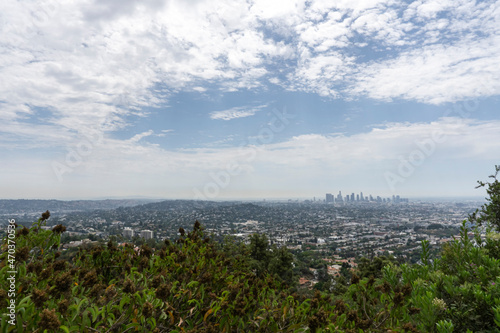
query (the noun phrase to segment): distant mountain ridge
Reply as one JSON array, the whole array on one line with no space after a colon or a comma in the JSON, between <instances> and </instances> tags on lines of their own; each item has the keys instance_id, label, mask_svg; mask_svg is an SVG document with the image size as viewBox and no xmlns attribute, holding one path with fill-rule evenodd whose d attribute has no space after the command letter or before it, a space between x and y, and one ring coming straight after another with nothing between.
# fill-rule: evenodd
<instances>
[{"instance_id":1,"label":"distant mountain ridge","mask_svg":"<svg viewBox=\"0 0 500 333\"><path fill-rule=\"evenodd\" d=\"M38 215L43 211L48 210L52 213L62 213L80 211L107 210L122 207L128 207L140 205L151 202L152 200L141 199L95 200L74 200L70 201L56 200L26 199L0 199L0 214L30 214L34 213Z\"/></svg>"}]
</instances>

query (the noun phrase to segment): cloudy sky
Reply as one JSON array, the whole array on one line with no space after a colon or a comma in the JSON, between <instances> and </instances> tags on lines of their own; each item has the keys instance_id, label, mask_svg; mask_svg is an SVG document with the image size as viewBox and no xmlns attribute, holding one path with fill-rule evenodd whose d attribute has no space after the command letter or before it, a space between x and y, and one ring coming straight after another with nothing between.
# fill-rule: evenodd
<instances>
[{"instance_id":1,"label":"cloudy sky","mask_svg":"<svg viewBox=\"0 0 500 333\"><path fill-rule=\"evenodd\" d=\"M474 189L477 180L486 180L500 161L500 1L432 0L403 1L385 0L210 0L30 0L24 1L4 0L0 2L0 198L67 198L146 197L195 199L321 197L328 192L352 192L386 196L483 196L483 191Z\"/></svg>"}]
</instances>

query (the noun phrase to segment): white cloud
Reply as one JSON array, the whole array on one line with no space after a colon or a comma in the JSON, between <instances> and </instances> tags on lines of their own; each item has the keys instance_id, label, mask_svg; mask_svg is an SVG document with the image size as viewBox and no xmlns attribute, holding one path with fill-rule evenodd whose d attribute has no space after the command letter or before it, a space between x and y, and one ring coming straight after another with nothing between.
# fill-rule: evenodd
<instances>
[{"instance_id":1,"label":"white cloud","mask_svg":"<svg viewBox=\"0 0 500 333\"><path fill-rule=\"evenodd\" d=\"M336 183L335 187L362 179L368 182L383 181L376 186L384 186L383 177L384 172L396 170L401 159L405 159L414 151L419 148L418 143L431 138L437 133L445 139L438 142L427 157L414 177L423 187L432 188L439 179L434 175L444 172L442 161L454 160L454 168L466 167L470 161L491 165L493 156L500 156L500 121L485 122L451 117L428 123L392 123L374 128L366 132L353 135L323 135L315 134L299 135L286 141L257 146L239 147L183 149L176 151L170 151L148 143L129 140L125 141L106 138L99 144L93 146L88 154L68 172L63 174L63 181L59 183L53 170L49 167L53 161L65 164L65 156L51 155L27 159L11 159L10 153L3 157L12 162L4 164L0 180L5 188L11 190L12 196L16 193L29 193L34 197L46 197L45 188L51 186L50 196L57 197L70 194L74 197L86 195L122 195L153 194L165 197L193 197L192 187L202 188L206 183L214 181L212 176L225 172L230 166L237 167L239 174L231 177L229 186L221 190L223 195L235 189L258 187L263 192L271 191L277 183L293 190L295 185L314 188L326 181ZM28 191L33 182L40 184L39 188ZM147 136L151 132L146 132L139 135ZM474 187L475 178L469 186Z\"/></svg>"},{"instance_id":2,"label":"white cloud","mask_svg":"<svg viewBox=\"0 0 500 333\"><path fill-rule=\"evenodd\" d=\"M378 63L373 63L362 67L349 93L364 94L375 99L389 100L395 98L420 101L425 103L438 104L446 102L454 102L470 98L485 96L491 96L500 94L500 60L496 55L500 50L500 37L496 36L477 41L473 40L461 42L451 46L433 45L424 48L403 53L397 58Z\"/></svg>"},{"instance_id":3,"label":"white cloud","mask_svg":"<svg viewBox=\"0 0 500 333\"><path fill-rule=\"evenodd\" d=\"M443 0L416 1L409 5L389 0L367 1L286 1L270 5L263 1L151 1L100 2L85 0L75 2L41 1L29 2L3 1L0 5L2 16L0 66L1 119L12 121L33 112L32 107L48 107L54 112L53 123L63 129L77 131L86 126L96 126L103 131L115 130L126 126L126 117L135 114L141 117L143 108L161 105L171 95L181 90L207 92L207 85L226 91L261 88L270 82L289 89L317 93L323 96L352 98L361 94L377 99L403 98L430 103L453 101L479 95L486 96L498 94L498 41L500 3L492 1L477 3L471 0L461 0L453 3ZM377 52L393 46L394 52L373 60L360 56L357 48L362 46ZM491 88L489 92L481 88L478 81L484 82L485 77ZM158 83L165 88L158 93ZM345 89L346 84L352 84L353 89ZM424 86L430 80L429 89Z\"/></svg>"},{"instance_id":4,"label":"white cloud","mask_svg":"<svg viewBox=\"0 0 500 333\"><path fill-rule=\"evenodd\" d=\"M178 1L151 1L102 2L86 1L60 3L55 1L29 3L5 1L0 4L3 25L0 40L0 73L2 77L0 84L0 96L5 96L0 105L2 120L14 121L34 112L32 107L47 107L53 112L52 122L56 130L82 131L88 127L99 128L103 133L127 126L126 116L145 116L141 108L159 106L173 93L182 89L206 92L205 82L216 82L221 89L229 91L259 87L261 78L267 75L266 65L275 57L288 58L292 56L293 47L264 36L258 29L258 13L248 14L249 5L240 6L228 1L187 3ZM158 82L166 88L163 92L156 91Z\"/></svg>"},{"instance_id":5,"label":"white cloud","mask_svg":"<svg viewBox=\"0 0 500 333\"><path fill-rule=\"evenodd\" d=\"M262 109L267 107L267 105L259 105L261 106L249 107L235 107L227 110L219 111L215 111L210 113L210 118L217 120L229 120L239 118L247 117L255 115L255 113L262 110Z\"/></svg>"},{"instance_id":6,"label":"white cloud","mask_svg":"<svg viewBox=\"0 0 500 333\"><path fill-rule=\"evenodd\" d=\"M170 129L166 130L161 130L161 133L160 133L155 136L162 137L166 137L168 133L174 132L174 130Z\"/></svg>"},{"instance_id":7,"label":"white cloud","mask_svg":"<svg viewBox=\"0 0 500 333\"><path fill-rule=\"evenodd\" d=\"M497 55L499 46L498 37L500 5L496 2L477 3L469 0L462 0L455 2L430 0L417 1L406 7L399 3L388 1L371 2L357 1L348 3L338 2L313 2L306 11L310 20L297 25L297 34L307 48L299 44L297 69L289 77L293 83L289 88L338 97L351 98L360 94L376 99L388 100L398 98L436 104L466 99L471 97L496 95L500 93L497 85L500 68ZM362 46L367 50L386 53L392 56L362 59L351 49ZM336 59L343 59L339 67L334 65L338 63L329 59L321 65L325 57L331 57L332 53L337 54ZM355 42L356 37L373 44ZM352 85L353 89L345 89L345 84ZM484 89L484 81L489 88ZM387 52L388 47L395 51Z\"/></svg>"},{"instance_id":8,"label":"white cloud","mask_svg":"<svg viewBox=\"0 0 500 333\"><path fill-rule=\"evenodd\" d=\"M154 131L152 130L150 130L148 131L134 135L133 137L128 140L131 142L137 142L141 140L142 138L150 136L154 134Z\"/></svg>"},{"instance_id":9,"label":"white cloud","mask_svg":"<svg viewBox=\"0 0 500 333\"><path fill-rule=\"evenodd\" d=\"M290 84L287 88L291 90L300 90L308 92L316 93L322 96L338 97L339 86L348 75L349 67L354 59L348 58L337 52L333 52L326 54L313 56L309 55L306 49L302 54L302 58L294 72L288 76Z\"/></svg>"},{"instance_id":10,"label":"white cloud","mask_svg":"<svg viewBox=\"0 0 500 333\"><path fill-rule=\"evenodd\" d=\"M286 167L287 170L307 170L311 168L318 168L325 172L332 170L338 173L354 176L356 172L369 166L374 171L382 172L397 167L400 158L407 158L412 151L420 149L418 144L431 139L434 143L434 148L427 158L429 164L445 160L466 160L489 161L491 157L500 155L500 121L485 122L454 117L445 117L437 121L424 123L390 123L378 126L367 132L347 136L340 134L325 135L313 134L298 135L286 141L257 146L250 146L242 148L205 148L186 150L182 163L208 170L223 169L228 161L235 160L248 170L253 170L259 177L263 176L265 169L270 168ZM186 162L191 156L192 162Z\"/></svg>"},{"instance_id":11,"label":"white cloud","mask_svg":"<svg viewBox=\"0 0 500 333\"><path fill-rule=\"evenodd\" d=\"M279 78L273 77L269 79L269 82L276 85L280 84L280 82L281 82Z\"/></svg>"}]
</instances>

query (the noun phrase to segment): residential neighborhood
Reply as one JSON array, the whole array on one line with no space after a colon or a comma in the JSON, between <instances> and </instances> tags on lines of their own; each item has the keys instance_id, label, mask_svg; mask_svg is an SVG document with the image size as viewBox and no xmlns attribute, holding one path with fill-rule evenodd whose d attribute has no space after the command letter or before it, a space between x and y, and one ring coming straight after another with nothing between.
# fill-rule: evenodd
<instances>
[{"instance_id":1,"label":"residential neighborhood","mask_svg":"<svg viewBox=\"0 0 500 333\"><path fill-rule=\"evenodd\" d=\"M100 240L115 239L120 243L132 243L136 245L146 242L153 245L167 239L173 240L179 236L179 227L189 231L196 220L200 222L206 234L221 242L228 236L246 242L253 233L266 235L271 246L286 247L301 263L306 265L300 280L301 286L312 287L318 280L318 270L326 266L326 272L333 277L339 276L342 268L354 269L360 257L371 258L387 254L405 262L419 262L422 240L427 240L435 252L444 244L454 239L467 216L480 206L480 202L432 201L387 200L346 201L328 202L314 199L304 200L237 202L220 202L173 200L123 207L87 211L53 212L47 228L57 224L65 224L67 231L64 236L62 249L95 244ZM19 223L29 223L33 221L32 215L16 212L16 217Z\"/></svg>"}]
</instances>

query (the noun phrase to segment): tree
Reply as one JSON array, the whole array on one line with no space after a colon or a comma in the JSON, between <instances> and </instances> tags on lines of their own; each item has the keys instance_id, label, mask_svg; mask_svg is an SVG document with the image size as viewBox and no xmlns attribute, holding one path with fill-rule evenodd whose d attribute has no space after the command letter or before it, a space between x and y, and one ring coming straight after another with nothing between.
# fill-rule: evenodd
<instances>
[{"instance_id":1,"label":"tree","mask_svg":"<svg viewBox=\"0 0 500 333\"><path fill-rule=\"evenodd\" d=\"M389 256L380 256L374 258L371 260L364 257L359 260L358 266L359 274L361 278L373 276L376 278L382 277L382 271L383 267L387 266L387 265L396 263L395 257Z\"/></svg>"},{"instance_id":2,"label":"tree","mask_svg":"<svg viewBox=\"0 0 500 333\"><path fill-rule=\"evenodd\" d=\"M468 217L471 222L476 222L478 225L489 224L494 227L498 231L500 231L500 183L497 177L500 171L500 165L495 165L495 174L488 177L494 180L491 182L486 182L478 181L479 185L475 188L486 187L486 189L488 196L486 199L487 203L483 205L472 214Z\"/></svg>"},{"instance_id":3,"label":"tree","mask_svg":"<svg viewBox=\"0 0 500 333\"><path fill-rule=\"evenodd\" d=\"M341 274L341 275L336 276L332 281L332 286L331 290L333 294L333 295L337 296L344 295L348 289L348 285L347 281L348 281L345 276Z\"/></svg>"},{"instance_id":4,"label":"tree","mask_svg":"<svg viewBox=\"0 0 500 333\"><path fill-rule=\"evenodd\" d=\"M340 275L344 277L346 281L349 281L351 279L352 275L351 270L351 266L347 263L343 262L340 269Z\"/></svg>"},{"instance_id":5,"label":"tree","mask_svg":"<svg viewBox=\"0 0 500 333\"><path fill-rule=\"evenodd\" d=\"M258 234L254 234L249 237L250 242L249 246L251 259L253 259L252 266L256 271L258 275L262 275L267 269L269 264L270 258L269 244L267 236L263 234L262 235Z\"/></svg>"},{"instance_id":6,"label":"tree","mask_svg":"<svg viewBox=\"0 0 500 333\"><path fill-rule=\"evenodd\" d=\"M270 260L268 268L270 273L279 276L279 278L290 286L294 283L293 264L293 256L285 246L278 248L274 246L273 249L273 254Z\"/></svg>"},{"instance_id":7,"label":"tree","mask_svg":"<svg viewBox=\"0 0 500 333\"><path fill-rule=\"evenodd\" d=\"M152 248L156 249L160 249L161 247L161 243L157 242L156 239L152 238L145 240L145 244L146 244Z\"/></svg>"}]
</instances>

